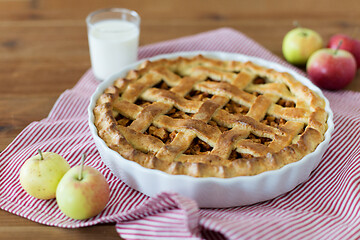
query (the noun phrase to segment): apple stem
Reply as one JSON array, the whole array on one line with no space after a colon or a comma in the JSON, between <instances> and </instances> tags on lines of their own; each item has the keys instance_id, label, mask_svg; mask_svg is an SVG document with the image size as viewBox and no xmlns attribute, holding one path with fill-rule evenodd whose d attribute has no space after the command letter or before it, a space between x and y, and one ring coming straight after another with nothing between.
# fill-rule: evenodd
<instances>
[{"instance_id":1,"label":"apple stem","mask_svg":"<svg viewBox=\"0 0 360 240\"><path fill-rule=\"evenodd\" d=\"M83 171L84 163L86 156L86 155L87 154L83 153L81 158L80 169L78 177L78 179L80 182L83 178Z\"/></svg>"},{"instance_id":2,"label":"apple stem","mask_svg":"<svg viewBox=\"0 0 360 240\"><path fill-rule=\"evenodd\" d=\"M43 155L41 149L38 149L38 152L40 156L40 160L44 160Z\"/></svg>"},{"instance_id":3,"label":"apple stem","mask_svg":"<svg viewBox=\"0 0 360 240\"><path fill-rule=\"evenodd\" d=\"M296 21L293 21L293 26L294 26L298 28L302 27L301 26L298 21L294 20Z\"/></svg>"},{"instance_id":4,"label":"apple stem","mask_svg":"<svg viewBox=\"0 0 360 240\"><path fill-rule=\"evenodd\" d=\"M337 54L338 51L343 42L343 40L340 40L335 50L334 54Z\"/></svg>"}]
</instances>

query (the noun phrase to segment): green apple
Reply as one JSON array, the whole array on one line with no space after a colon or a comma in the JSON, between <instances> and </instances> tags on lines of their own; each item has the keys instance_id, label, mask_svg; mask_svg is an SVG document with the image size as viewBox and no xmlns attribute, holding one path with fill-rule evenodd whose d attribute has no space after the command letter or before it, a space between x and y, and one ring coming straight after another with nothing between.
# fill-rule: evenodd
<instances>
[{"instance_id":1,"label":"green apple","mask_svg":"<svg viewBox=\"0 0 360 240\"><path fill-rule=\"evenodd\" d=\"M323 47L323 41L320 35L316 32L310 29L299 27L297 27L286 34L283 40L282 48L283 54L286 60L290 63L296 65L305 65L307 61L312 54L319 49Z\"/></svg>"},{"instance_id":2,"label":"green apple","mask_svg":"<svg viewBox=\"0 0 360 240\"><path fill-rule=\"evenodd\" d=\"M23 165L20 170L20 183L23 188L27 193L36 198L41 199L48 199L55 198L57 186L64 174L70 169L70 165L68 163L63 157L58 154L50 152L46 152L42 153L41 150L38 150L39 154L28 159Z\"/></svg>"},{"instance_id":3,"label":"green apple","mask_svg":"<svg viewBox=\"0 0 360 240\"><path fill-rule=\"evenodd\" d=\"M57 204L62 212L67 216L71 218L80 220L92 217L100 213L105 207L109 199L110 193L109 186L104 176L97 170L89 166L84 166L83 163L84 156L83 156L81 165L72 168L65 174L58 185L56 193Z\"/></svg>"}]
</instances>

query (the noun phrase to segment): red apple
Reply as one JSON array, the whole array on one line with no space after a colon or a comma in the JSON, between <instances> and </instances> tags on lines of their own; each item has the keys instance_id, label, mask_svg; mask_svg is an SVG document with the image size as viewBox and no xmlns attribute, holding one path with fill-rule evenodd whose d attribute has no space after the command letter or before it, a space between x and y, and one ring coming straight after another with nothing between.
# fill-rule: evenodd
<instances>
[{"instance_id":1,"label":"red apple","mask_svg":"<svg viewBox=\"0 0 360 240\"><path fill-rule=\"evenodd\" d=\"M356 61L357 65L357 68L360 68L360 40L357 40L350 37L346 35L342 34L338 34L331 37L328 44L328 48L336 49L339 44L340 41L342 41L342 43L340 47L340 49L346 50L351 53L354 57Z\"/></svg>"},{"instance_id":2,"label":"red apple","mask_svg":"<svg viewBox=\"0 0 360 240\"><path fill-rule=\"evenodd\" d=\"M307 72L310 78L314 84L321 88L332 90L335 90L343 88L351 82L354 78L357 70L356 65L355 59L352 54L345 50L325 48L326 49L321 49L315 52L309 59L306 66Z\"/></svg>"}]
</instances>

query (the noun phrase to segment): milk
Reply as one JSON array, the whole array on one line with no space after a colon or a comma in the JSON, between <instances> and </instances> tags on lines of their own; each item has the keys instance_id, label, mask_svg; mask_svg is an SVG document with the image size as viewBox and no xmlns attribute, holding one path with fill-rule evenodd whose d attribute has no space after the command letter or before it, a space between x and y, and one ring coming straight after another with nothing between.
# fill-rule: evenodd
<instances>
[{"instance_id":1,"label":"milk","mask_svg":"<svg viewBox=\"0 0 360 240\"><path fill-rule=\"evenodd\" d=\"M94 23L88 31L88 37L91 61L94 74L97 79L104 80L113 74L118 72L121 68L137 60L137 53L139 41L139 29L137 25L131 22L125 21L123 20L112 19L108 20L105 20Z\"/></svg>"}]
</instances>

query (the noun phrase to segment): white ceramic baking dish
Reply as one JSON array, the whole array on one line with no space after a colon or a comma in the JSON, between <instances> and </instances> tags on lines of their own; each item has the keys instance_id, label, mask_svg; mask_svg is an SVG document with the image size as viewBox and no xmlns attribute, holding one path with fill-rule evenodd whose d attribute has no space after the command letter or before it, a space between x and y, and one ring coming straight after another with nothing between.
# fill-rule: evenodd
<instances>
[{"instance_id":1,"label":"white ceramic baking dish","mask_svg":"<svg viewBox=\"0 0 360 240\"><path fill-rule=\"evenodd\" d=\"M110 168L114 174L129 186L149 196L154 196L164 191L171 192L176 192L182 195L195 200L200 207L227 207L251 204L273 198L289 191L301 183L307 180L310 174L316 167L320 161L324 152L328 146L334 126L333 119L333 114L330 108L328 100L324 96L320 89L313 85L310 80L292 70L281 65L258 58L237 54L221 52L180 52L176 53L161 55L148 59L150 61L163 58L190 57L200 54L210 58L214 58L222 60L251 61L259 65L274 69L281 72L287 72L293 75L296 79L304 84L324 98L326 102L326 111L328 114L328 128L325 134L325 140L317 147L315 151L296 162L287 165L277 170L269 171L253 176L243 176L225 179L219 178L199 178L182 175L173 175L157 170L146 168L132 161L124 159L120 154L110 149L98 135L94 122L93 109L98 98L108 86L110 86L117 78L125 76L128 71L137 67L142 61L137 62L126 67L119 72L100 84L91 98L90 104L88 108L90 130L103 161Z\"/></svg>"}]
</instances>

